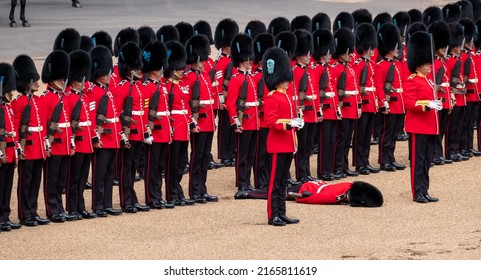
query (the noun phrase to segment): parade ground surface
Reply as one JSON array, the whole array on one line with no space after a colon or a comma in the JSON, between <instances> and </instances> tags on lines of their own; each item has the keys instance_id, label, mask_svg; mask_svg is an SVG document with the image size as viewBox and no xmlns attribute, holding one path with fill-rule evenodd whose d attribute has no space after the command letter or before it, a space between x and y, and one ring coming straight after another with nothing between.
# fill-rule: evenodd
<instances>
[{"instance_id":1,"label":"parade ground surface","mask_svg":"<svg viewBox=\"0 0 481 280\"><path fill-rule=\"evenodd\" d=\"M466 162L434 167L430 173L430 193L441 200L436 203L423 204L413 203L411 195L409 169L390 173L386 172L354 178L368 182L378 187L383 192L385 203L381 208L356 208L338 205L305 205L287 202L287 214L301 220L300 224L275 227L267 225L266 200L235 200L234 168L228 167L209 171L207 183L209 193L220 196L219 202L132 214L41 226L0 233L0 259L159 259L163 260L208 259L219 260L248 259L375 260L420 259L479 260L481 247L481 158L472 158ZM267 23L273 18L281 15L291 19L297 15L306 14L311 16L320 11L328 13L332 20L338 12L345 10L351 12L360 7L369 9L374 15L384 11L394 12L446 3L442 1L308 1L228 1L214 0L207 1L159 1L150 0L140 1L102 1L84 0L82 9L70 8L70 0L39 0L28 2L27 16L32 28L10 28L8 18L9 4L5 1L0 4L0 60L11 63L17 54L26 53L35 58L39 71L46 55L50 52L56 35L65 27L75 27L81 34L90 35L103 28L113 36L123 27L131 26L136 28L146 24L156 29L165 24L174 24L180 21L194 23L199 19L208 20L214 27L221 18L230 17L237 20L242 31L250 19L259 19ZM397 142L396 155L397 161L408 165L407 142ZM12 220L17 221L15 186L12 201ZM371 164L377 165L378 146L372 146ZM135 186L140 202L144 196L142 181ZM42 192L39 199L39 214L46 216ZM115 186L114 207L119 208L118 188ZM85 190L86 204L90 206L91 190ZM311 159L311 173L315 175L315 155ZM188 176L181 182L186 192Z\"/></svg>"}]
</instances>

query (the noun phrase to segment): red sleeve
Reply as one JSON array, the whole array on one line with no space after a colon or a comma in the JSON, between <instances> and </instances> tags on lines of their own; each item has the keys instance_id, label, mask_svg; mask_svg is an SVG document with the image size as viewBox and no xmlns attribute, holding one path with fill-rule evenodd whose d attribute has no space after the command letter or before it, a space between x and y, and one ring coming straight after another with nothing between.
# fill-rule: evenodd
<instances>
[{"instance_id":1,"label":"red sleeve","mask_svg":"<svg viewBox=\"0 0 481 280\"><path fill-rule=\"evenodd\" d=\"M384 81L386 74L383 67L382 67L381 63L377 63L375 69L374 80L376 91L377 97L378 95L378 102L380 107L384 106L383 101L387 99L386 98L384 90Z\"/></svg>"},{"instance_id":2,"label":"red sleeve","mask_svg":"<svg viewBox=\"0 0 481 280\"><path fill-rule=\"evenodd\" d=\"M240 92L242 86L241 79L240 79L236 77L236 78L231 79L228 86L228 93L225 102L226 108L228 112L230 123L232 126L234 123L234 117L237 117L237 102Z\"/></svg>"}]
</instances>

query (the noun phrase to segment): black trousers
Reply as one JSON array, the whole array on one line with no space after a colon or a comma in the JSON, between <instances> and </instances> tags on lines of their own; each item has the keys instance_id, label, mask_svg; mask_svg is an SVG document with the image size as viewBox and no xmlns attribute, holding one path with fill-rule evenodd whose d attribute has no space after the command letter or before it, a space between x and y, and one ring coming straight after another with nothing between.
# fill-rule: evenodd
<instances>
[{"instance_id":1,"label":"black trousers","mask_svg":"<svg viewBox=\"0 0 481 280\"><path fill-rule=\"evenodd\" d=\"M46 159L44 163L44 168L43 172L44 176L43 184L44 188L44 196L46 208L46 215L49 217L56 214L61 214L65 212L62 202L62 193L64 189L66 189L68 173L68 164L70 156L60 155L52 155Z\"/></svg>"},{"instance_id":2,"label":"black trousers","mask_svg":"<svg viewBox=\"0 0 481 280\"><path fill-rule=\"evenodd\" d=\"M317 165L318 163L317 174L318 178L320 178L322 174L327 175L332 174L334 170L335 156L336 143L338 124L338 120L324 120L320 124L320 131L319 152L317 158Z\"/></svg>"},{"instance_id":3,"label":"black trousers","mask_svg":"<svg viewBox=\"0 0 481 280\"><path fill-rule=\"evenodd\" d=\"M313 134L313 139L312 146L311 146L309 151L311 151L311 153L314 149L318 149L319 148L320 134L320 124L319 122L314 124L315 126Z\"/></svg>"},{"instance_id":4,"label":"black trousers","mask_svg":"<svg viewBox=\"0 0 481 280\"><path fill-rule=\"evenodd\" d=\"M38 215L37 211L38 207L38 198L40 187L42 174L42 170L44 162L43 158L36 160L20 160L18 166L18 185L17 189L18 207L18 216L20 220L28 219L29 218L33 218Z\"/></svg>"},{"instance_id":5,"label":"black trousers","mask_svg":"<svg viewBox=\"0 0 481 280\"><path fill-rule=\"evenodd\" d=\"M86 183L88 179L92 154L88 153L76 153L69 158L69 173L67 189L66 202L66 208L69 213L76 212L81 212L86 210L85 206L84 193Z\"/></svg>"},{"instance_id":6,"label":"black trousers","mask_svg":"<svg viewBox=\"0 0 481 280\"><path fill-rule=\"evenodd\" d=\"M467 104L464 115L464 119L462 123L463 125L463 130L462 135L460 141L460 149L465 150L473 149L474 133L474 127L478 118L479 111L479 107L480 103L478 102L467 102Z\"/></svg>"},{"instance_id":7,"label":"black trousers","mask_svg":"<svg viewBox=\"0 0 481 280\"><path fill-rule=\"evenodd\" d=\"M237 151L235 170L236 174L236 185L237 189L246 188L250 186L251 171L254 165L256 151L255 147L256 147L258 135L258 131L254 130L245 130L241 133L237 133L238 140L237 141L238 144Z\"/></svg>"},{"instance_id":8,"label":"black trousers","mask_svg":"<svg viewBox=\"0 0 481 280\"><path fill-rule=\"evenodd\" d=\"M0 165L0 224L10 220L9 218L11 211L10 206L11 196L13 185L13 180L15 167L15 163L7 163Z\"/></svg>"},{"instance_id":9,"label":"black trousers","mask_svg":"<svg viewBox=\"0 0 481 280\"><path fill-rule=\"evenodd\" d=\"M452 110L451 114L449 115L447 132L446 136L447 150L447 155L455 154L460 152L460 148L461 136L463 132L463 127L462 123L464 116L465 106L455 106Z\"/></svg>"},{"instance_id":10,"label":"black trousers","mask_svg":"<svg viewBox=\"0 0 481 280\"><path fill-rule=\"evenodd\" d=\"M227 110L219 110L219 118L217 135L218 147L218 158L225 160L230 159L228 160L234 159L236 155L237 137L235 130L235 126L231 126L229 116Z\"/></svg>"},{"instance_id":11,"label":"black trousers","mask_svg":"<svg viewBox=\"0 0 481 280\"><path fill-rule=\"evenodd\" d=\"M375 113L367 112L363 112L360 118L357 123L354 133L353 148L353 160L352 165L358 167L370 165L369 164L370 146L371 136L373 132L374 125L374 121Z\"/></svg>"},{"instance_id":12,"label":"black trousers","mask_svg":"<svg viewBox=\"0 0 481 280\"><path fill-rule=\"evenodd\" d=\"M112 208L113 180L115 175L116 165L116 156L118 149L95 149L94 154L93 164L92 183L92 208L94 211L98 210L102 210L108 208Z\"/></svg>"},{"instance_id":13,"label":"black trousers","mask_svg":"<svg viewBox=\"0 0 481 280\"><path fill-rule=\"evenodd\" d=\"M255 161L254 166L254 183L256 188L267 189L269 182L270 168L270 163L267 152L267 136L269 132L269 128L260 128L258 135L258 139L257 141Z\"/></svg>"},{"instance_id":14,"label":"black trousers","mask_svg":"<svg viewBox=\"0 0 481 280\"><path fill-rule=\"evenodd\" d=\"M392 163L396 161L394 155L397 137L398 134L402 131L404 114L381 114L381 128L382 126L381 134L379 140L379 153L378 164L388 164Z\"/></svg>"},{"instance_id":15,"label":"black trousers","mask_svg":"<svg viewBox=\"0 0 481 280\"><path fill-rule=\"evenodd\" d=\"M429 170L431 165L433 152L435 145L437 135L413 134L411 132L409 140L409 149L411 161L411 168L410 172L411 178L411 184L413 199L421 195L426 194L429 188Z\"/></svg>"},{"instance_id":16,"label":"black trousers","mask_svg":"<svg viewBox=\"0 0 481 280\"><path fill-rule=\"evenodd\" d=\"M146 170L146 153L147 147L148 145L143 143L142 147L142 151L139 156L138 164L136 167L136 171L140 174L145 175Z\"/></svg>"},{"instance_id":17,"label":"black trousers","mask_svg":"<svg viewBox=\"0 0 481 280\"><path fill-rule=\"evenodd\" d=\"M150 145L145 145L146 147L145 155L146 163L144 184L145 186L145 200L148 205L154 201L158 201L162 200L162 172L166 171L166 166L168 162L169 143L153 143Z\"/></svg>"},{"instance_id":18,"label":"black trousers","mask_svg":"<svg viewBox=\"0 0 481 280\"><path fill-rule=\"evenodd\" d=\"M447 129L448 120L449 114L449 109L442 109L439 113L440 133L437 137L436 142L436 148L434 153L434 157L442 157L447 156L445 157L449 156L443 152L443 143L443 139L446 133ZM446 152L447 150L448 149L444 149Z\"/></svg>"},{"instance_id":19,"label":"black trousers","mask_svg":"<svg viewBox=\"0 0 481 280\"><path fill-rule=\"evenodd\" d=\"M348 156L352 139L353 133L357 120L358 119L342 119L339 123L339 128L337 141L337 145L335 151L335 171L344 171L348 169Z\"/></svg>"},{"instance_id":20,"label":"black trousers","mask_svg":"<svg viewBox=\"0 0 481 280\"><path fill-rule=\"evenodd\" d=\"M377 138L378 140L381 136L382 132L382 118L383 114L379 113L380 114L375 114L374 118L374 122L373 135L372 135L374 139Z\"/></svg>"},{"instance_id":21,"label":"black trousers","mask_svg":"<svg viewBox=\"0 0 481 280\"><path fill-rule=\"evenodd\" d=\"M298 143L298 150L294 157L296 169L296 177L298 181L311 175L310 170L310 161L309 159L314 139L313 137L315 133L314 133L317 123L305 123L304 127L297 131Z\"/></svg>"},{"instance_id":22,"label":"black trousers","mask_svg":"<svg viewBox=\"0 0 481 280\"><path fill-rule=\"evenodd\" d=\"M271 166L272 166L268 190L268 197L267 206L268 218L271 219L276 216L285 215L286 213L286 192L288 183L287 178L288 171L290 167L292 161L293 155L292 153L280 153L276 154L271 154Z\"/></svg>"},{"instance_id":23,"label":"black trousers","mask_svg":"<svg viewBox=\"0 0 481 280\"><path fill-rule=\"evenodd\" d=\"M134 180L136 172L136 168L135 168L138 164L139 157L142 152L142 141L130 141L131 146L130 149L121 149L121 165L119 185L119 191L121 206L123 208L127 205L133 205L139 202L134 188Z\"/></svg>"},{"instance_id":24,"label":"black trousers","mask_svg":"<svg viewBox=\"0 0 481 280\"><path fill-rule=\"evenodd\" d=\"M189 176L189 194L190 196L207 194L207 189L206 185L208 166L213 137L213 132L201 132L197 133L191 133L191 154Z\"/></svg>"},{"instance_id":25,"label":"black trousers","mask_svg":"<svg viewBox=\"0 0 481 280\"><path fill-rule=\"evenodd\" d=\"M181 185L181 181L183 176L183 171L184 167L187 163L187 159L188 147L189 141L174 141L169 145L168 162L166 174L165 178L166 182L166 197L167 201L174 200L181 200L185 198L183 190Z\"/></svg>"}]
</instances>

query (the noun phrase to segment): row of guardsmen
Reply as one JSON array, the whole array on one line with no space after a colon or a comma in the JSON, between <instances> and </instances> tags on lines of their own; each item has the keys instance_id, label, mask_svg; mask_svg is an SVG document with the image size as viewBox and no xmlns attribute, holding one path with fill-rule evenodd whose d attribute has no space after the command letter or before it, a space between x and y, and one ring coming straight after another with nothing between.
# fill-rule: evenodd
<instances>
[{"instance_id":1,"label":"row of guardsmen","mask_svg":"<svg viewBox=\"0 0 481 280\"><path fill-rule=\"evenodd\" d=\"M405 44L414 33L427 30L432 36L435 67L431 78L441 104L439 134L433 162L441 163L465 160L480 152L473 150L473 132L480 110L477 72L481 66L479 47L481 40L477 30L481 22L464 14L458 3L441 8L428 7L417 22L408 12L399 12L393 18L386 12L373 18L367 10L358 10L352 13L342 12L335 18L332 34L328 15L320 13L313 18L299 16L290 21L283 17L274 18L267 28L261 21L250 21L243 34L234 20L225 18L216 26L214 39L208 22L199 21L187 36L179 32L187 23L158 30L157 34L149 27L122 29L113 44L110 35L102 31L96 33L86 42L72 27L59 33L54 44L54 51L47 56L40 76L47 89L39 97L39 76L32 58L20 54L11 65L3 63L1 69L3 118L0 142L3 194L1 229L17 228L21 225L9 221L13 173L18 161L18 213L21 224L28 226L113 215L215 201L219 198L208 193L206 183L216 122L218 114L219 156L225 164L235 165L236 187L241 191L270 187L271 154L289 152L294 147L295 178L302 182L315 180L310 171L309 158L311 147L318 146L316 178L328 181L365 174L406 169L404 165L396 162L394 154L396 140L404 125L403 85L411 74L408 69ZM279 108L266 108L262 102L273 90L264 84L265 67L275 69L275 59L266 64L262 57L272 46L283 49L291 61L292 80L286 89L290 115L285 118L274 114ZM134 179L141 155L145 158L145 205L140 203L134 188ZM371 139L376 115L379 121L379 168L371 166L369 160ZM92 213L86 210L83 194L92 162ZM47 219L39 217L37 202L42 174ZM121 209L114 209L112 201L114 176L119 177ZM285 130L297 129L292 135L294 146L273 131L280 126ZM188 199L184 193L180 183L187 161L189 165ZM213 42L220 53L214 61L210 56ZM351 145L354 170L349 169L348 157ZM64 188L67 192L65 209L61 198ZM165 195L162 194L162 173L165 173ZM15 88L20 94L12 100ZM191 146L190 161L188 153L189 141ZM114 67L112 55L118 58ZM255 181L251 185L251 171Z\"/></svg>"}]
</instances>

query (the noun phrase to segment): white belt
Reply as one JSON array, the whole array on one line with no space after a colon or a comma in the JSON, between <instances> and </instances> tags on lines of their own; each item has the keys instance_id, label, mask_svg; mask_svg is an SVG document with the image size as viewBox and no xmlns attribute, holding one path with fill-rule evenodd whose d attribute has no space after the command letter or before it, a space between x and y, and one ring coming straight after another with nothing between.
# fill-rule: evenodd
<instances>
[{"instance_id":1,"label":"white belt","mask_svg":"<svg viewBox=\"0 0 481 280\"><path fill-rule=\"evenodd\" d=\"M317 96L315 95L306 95L306 99L309 100L316 100L317 98Z\"/></svg>"},{"instance_id":2,"label":"white belt","mask_svg":"<svg viewBox=\"0 0 481 280\"><path fill-rule=\"evenodd\" d=\"M108 123L117 123L119 120L119 118L117 117L113 118L107 118L106 121Z\"/></svg>"},{"instance_id":3,"label":"white belt","mask_svg":"<svg viewBox=\"0 0 481 280\"><path fill-rule=\"evenodd\" d=\"M376 88L374 87L365 87L365 91L375 92L376 90Z\"/></svg>"},{"instance_id":4,"label":"white belt","mask_svg":"<svg viewBox=\"0 0 481 280\"><path fill-rule=\"evenodd\" d=\"M43 131L43 126L38 126L36 127L28 127L28 131L31 132L39 132Z\"/></svg>"},{"instance_id":5,"label":"white belt","mask_svg":"<svg viewBox=\"0 0 481 280\"><path fill-rule=\"evenodd\" d=\"M474 83L478 83L478 79L476 78L472 79L468 79L469 82Z\"/></svg>"},{"instance_id":6,"label":"white belt","mask_svg":"<svg viewBox=\"0 0 481 280\"><path fill-rule=\"evenodd\" d=\"M257 101L253 102L245 102L245 105L249 107L255 107L259 106L259 102Z\"/></svg>"},{"instance_id":7,"label":"white belt","mask_svg":"<svg viewBox=\"0 0 481 280\"><path fill-rule=\"evenodd\" d=\"M295 94L293 97L293 101L299 100L298 99L298 98Z\"/></svg>"},{"instance_id":8,"label":"white belt","mask_svg":"<svg viewBox=\"0 0 481 280\"><path fill-rule=\"evenodd\" d=\"M402 93L403 91L403 89L401 88L392 88L392 92L397 93Z\"/></svg>"},{"instance_id":9,"label":"white belt","mask_svg":"<svg viewBox=\"0 0 481 280\"><path fill-rule=\"evenodd\" d=\"M333 92L325 92L325 96L331 98L335 96L335 93Z\"/></svg>"},{"instance_id":10,"label":"white belt","mask_svg":"<svg viewBox=\"0 0 481 280\"><path fill-rule=\"evenodd\" d=\"M143 116L144 115L144 111L132 111L132 115L139 116Z\"/></svg>"},{"instance_id":11,"label":"white belt","mask_svg":"<svg viewBox=\"0 0 481 280\"><path fill-rule=\"evenodd\" d=\"M87 121L83 122L79 122L79 124L78 125L82 127L86 127L91 126L91 121Z\"/></svg>"},{"instance_id":12,"label":"white belt","mask_svg":"<svg viewBox=\"0 0 481 280\"><path fill-rule=\"evenodd\" d=\"M356 90L352 90L354 91L345 91L345 95L357 95L358 93L358 91Z\"/></svg>"},{"instance_id":13,"label":"white belt","mask_svg":"<svg viewBox=\"0 0 481 280\"><path fill-rule=\"evenodd\" d=\"M200 100L199 104L204 105L209 105L214 104L214 100L212 99L208 100Z\"/></svg>"},{"instance_id":14,"label":"white belt","mask_svg":"<svg viewBox=\"0 0 481 280\"><path fill-rule=\"evenodd\" d=\"M440 86L443 87L448 87L451 85L447 82L443 83L441 83Z\"/></svg>"},{"instance_id":15,"label":"white belt","mask_svg":"<svg viewBox=\"0 0 481 280\"><path fill-rule=\"evenodd\" d=\"M170 112L168 111L159 111L161 112L157 112L157 116L170 116Z\"/></svg>"},{"instance_id":16,"label":"white belt","mask_svg":"<svg viewBox=\"0 0 481 280\"><path fill-rule=\"evenodd\" d=\"M186 115L188 112L188 110L184 109L182 110L172 110L171 113L173 115Z\"/></svg>"},{"instance_id":17,"label":"white belt","mask_svg":"<svg viewBox=\"0 0 481 280\"><path fill-rule=\"evenodd\" d=\"M71 122L66 123L68 122L64 123L58 123L58 127L61 128L69 128L71 124L69 123Z\"/></svg>"}]
</instances>

